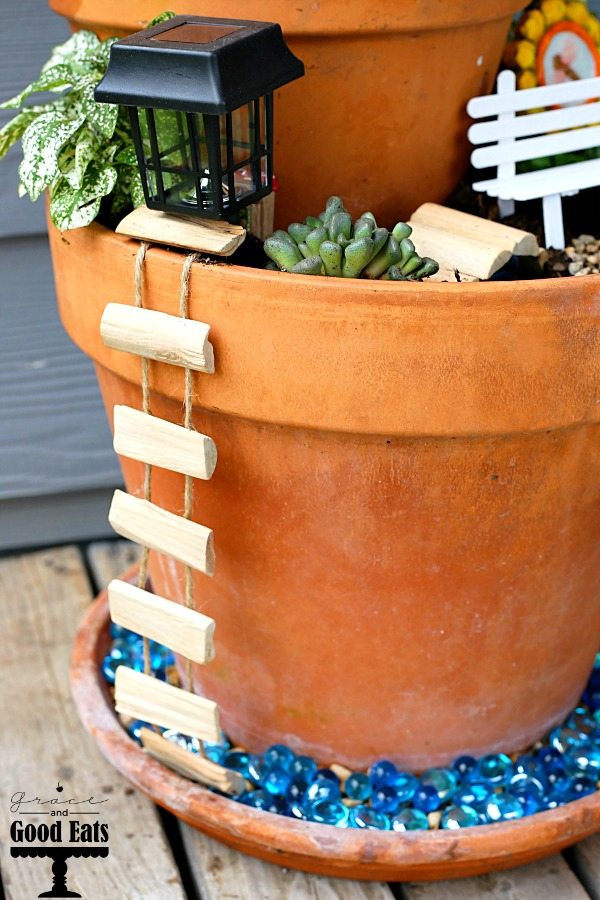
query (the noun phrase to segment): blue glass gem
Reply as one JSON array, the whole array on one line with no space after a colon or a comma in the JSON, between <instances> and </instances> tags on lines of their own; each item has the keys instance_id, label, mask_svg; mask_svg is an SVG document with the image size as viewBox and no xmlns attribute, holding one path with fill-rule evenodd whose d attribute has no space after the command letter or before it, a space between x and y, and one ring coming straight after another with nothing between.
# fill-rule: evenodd
<instances>
[{"instance_id":1,"label":"blue glass gem","mask_svg":"<svg viewBox=\"0 0 600 900\"><path fill-rule=\"evenodd\" d=\"M149 723L139 720L133 720L128 726L127 730L131 737L139 743L141 742L141 732L142 728L153 728Z\"/></svg>"},{"instance_id":2,"label":"blue glass gem","mask_svg":"<svg viewBox=\"0 0 600 900\"><path fill-rule=\"evenodd\" d=\"M561 762L561 753L556 748L552 747L544 746L537 752L536 757L537 761L541 764L545 771L547 771L554 765Z\"/></svg>"},{"instance_id":3,"label":"blue glass gem","mask_svg":"<svg viewBox=\"0 0 600 900\"><path fill-rule=\"evenodd\" d=\"M230 742L223 736L220 742L203 741L203 748L208 759L219 764L223 764L225 757L231 746Z\"/></svg>"},{"instance_id":4,"label":"blue glass gem","mask_svg":"<svg viewBox=\"0 0 600 900\"><path fill-rule=\"evenodd\" d=\"M304 808L298 801L289 801L289 815L294 818L304 820L307 818Z\"/></svg>"},{"instance_id":5,"label":"blue glass gem","mask_svg":"<svg viewBox=\"0 0 600 900\"><path fill-rule=\"evenodd\" d=\"M292 776L290 772L279 766L274 766L265 773L261 781L261 786L265 788L268 792L274 795L285 795L292 781Z\"/></svg>"},{"instance_id":6,"label":"blue glass gem","mask_svg":"<svg viewBox=\"0 0 600 900\"><path fill-rule=\"evenodd\" d=\"M596 779L583 775L573 779L570 788L570 799L576 799L594 793L597 789Z\"/></svg>"},{"instance_id":7,"label":"blue glass gem","mask_svg":"<svg viewBox=\"0 0 600 900\"><path fill-rule=\"evenodd\" d=\"M317 771L313 777L313 780L317 781L321 780L325 780L333 782L339 786L340 782L338 777L331 769L327 768L322 768L317 770Z\"/></svg>"},{"instance_id":8,"label":"blue glass gem","mask_svg":"<svg viewBox=\"0 0 600 900\"><path fill-rule=\"evenodd\" d=\"M174 729L166 729L161 736L185 750L190 750L191 748L190 744L192 739L186 735L182 734Z\"/></svg>"},{"instance_id":9,"label":"blue glass gem","mask_svg":"<svg viewBox=\"0 0 600 900\"><path fill-rule=\"evenodd\" d=\"M365 774L354 772L347 779L345 783L345 792L347 797L352 799L363 801L369 799L372 790L370 780Z\"/></svg>"},{"instance_id":10,"label":"blue glass gem","mask_svg":"<svg viewBox=\"0 0 600 900\"><path fill-rule=\"evenodd\" d=\"M369 776L373 787L378 786L388 786L394 784L398 774L396 766L386 759L378 761L372 765L369 771Z\"/></svg>"},{"instance_id":11,"label":"blue glass gem","mask_svg":"<svg viewBox=\"0 0 600 900\"><path fill-rule=\"evenodd\" d=\"M223 763L225 767L235 770L245 777L249 777L249 765L253 763L256 759L253 755L241 750L231 750L226 755Z\"/></svg>"},{"instance_id":12,"label":"blue glass gem","mask_svg":"<svg viewBox=\"0 0 600 900\"><path fill-rule=\"evenodd\" d=\"M303 780L308 784L313 778L317 770L317 766L314 760L308 756L297 756L292 761L290 769L295 779L299 779Z\"/></svg>"},{"instance_id":13,"label":"blue glass gem","mask_svg":"<svg viewBox=\"0 0 600 900\"><path fill-rule=\"evenodd\" d=\"M520 818L524 816L524 810L522 805L517 798L508 793L502 794L494 794L488 801L485 808L485 813L487 818L490 822L505 821Z\"/></svg>"},{"instance_id":14,"label":"blue glass gem","mask_svg":"<svg viewBox=\"0 0 600 900\"><path fill-rule=\"evenodd\" d=\"M127 662L131 654L130 647L123 640L113 642L109 655L112 659Z\"/></svg>"},{"instance_id":15,"label":"blue glass gem","mask_svg":"<svg viewBox=\"0 0 600 900\"><path fill-rule=\"evenodd\" d=\"M399 802L397 794L393 786L381 786L373 789L370 802L373 809L387 814L396 812L399 806Z\"/></svg>"},{"instance_id":16,"label":"blue glass gem","mask_svg":"<svg viewBox=\"0 0 600 900\"><path fill-rule=\"evenodd\" d=\"M455 794L453 800L455 804L459 806L464 805L472 807L481 812L484 804L490 794L490 787L485 785L476 783L469 783L460 787Z\"/></svg>"},{"instance_id":17,"label":"blue glass gem","mask_svg":"<svg viewBox=\"0 0 600 900\"><path fill-rule=\"evenodd\" d=\"M524 773L536 778L543 782L545 779L545 771L541 762L529 754L525 754L518 757L513 767L515 773Z\"/></svg>"},{"instance_id":18,"label":"blue glass gem","mask_svg":"<svg viewBox=\"0 0 600 900\"><path fill-rule=\"evenodd\" d=\"M322 800L327 800L336 801L341 799L341 791L338 783L334 782L329 779L321 779L314 782L307 787L304 797L304 803L310 805Z\"/></svg>"},{"instance_id":19,"label":"blue glass gem","mask_svg":"<svg viewBox=\"0 0 600 900\"><path fill-rule=\"evenodd\" d=\"M445 768L431 768L423 773L420 778L420 782L422 786L431 786L437 793L441 802L444 802L452 796L457 786L457 780L456 776L452 770Z\"/></svg>"},{"instance_id":20,"label":"blue glass gem","mask_svg":"<svg viewBox=\"0 0 600 900\"><path fill-rule=\"evenodd\" d=\"M467 755L462 755L454 760L452 768L460 779L464 778L476 769L477 765L477 761L474 757Z\"/></svg>"},{"instance_id":21,"label":"blue glass gem","mask_svg":"<svg viewBox=\"0 0 600 900\"><path fill-rule=\"evenodd\" d=\"M477 770L479 778L476 779L495 786L499 786L507 783L513 773L513 766L509 757L505 754L490 754L483 757L479 760Z\"/></svg>"},{"instance_id":22,"label":"blue glass gem","mask_svg":"<svg viewBox=\"0 0 600 900\"><path fill-rule=\"evenodd\" d=\"M584 707L576 707L568 719L566 724L568 728L572 729L578 733L581 739L590 739L595 736L598 726L598 724L593 715Z\"/></svg>"},{"instance_id":23,"label":"blue glass gem","mask_svg":"<svg viewBox=\"0 0 600 900\"><path fill-rule=\"evenodd\" d=\"M413 800L413 804L414 808L427 813L438 809L441 803L440 797L435 789L429 785L420 785L414 795Z\"/></svg>"},{"instance_id":24,"label":"blue glass gem","mask_svg":"<svg viewBox=\"0 0 600 900\"><path fill-rule=\"evenodd\" d=\"M576 747L569 748L563 755L564 766L569 775L576 777L581 774L593 775L597 778L600 774L600 748L591 743L583 743Z\"/></svg>"},{"instance_id":25,"label":"blue glass gem","mask_svg":"<svg viewBox=\"0 0 600 900\"><path fill-rule=\"evenodd\" d=\"M290 784L285 795L290 803L295 803L300 804L302 803L307 786L304 780L293 780Z\"/></svg>"},{"instance_id":26,"label":"blue glass gem","mask_svg":"<svg viewBox=\"0 0 600 900\"><path fill-rule=\"evenodd\" d=\"M517 772L511 778L508 785L511 794L515 794L518 792L526 791L531 794L539 800L542 800L545 792L545 788L542 782L534 776L523 772Z\"/></svg>"},{"instance_id":27,"label":"blue glass gem","mask_svg":"<svg viewBox=\"0 0 600 900\"><path fill-rule=\"evenodd\" d=\"M113 659L109 654L103 659L102 672L104 677L108 684L115 685L116 669L124 663L119 659Z\"/></svg>"},{"instance_id":28,"label":"blue glass gem","mask_svg":"<svg viewBox=\"0 0 600 900\"><path fill-rule=\"evenodd\" d=\"M473 808L465 804L466 805L452 806L444 811L440 824L441 829L458 829L468 827L472 827L480 823L479 813Z\"/></svg>"},{"instance_id":29,"label":"blue glass gem","mask_svg":"<svg viewBox=\"0 0 600 900\"><path fill-rule=\"evenodd\" d=\"M246 802L246 805L268 812L276 813L286 815L290 812L289 806L284 798L272 795L267 791L257 790L251 792Z\"/></svg>"},{"instance_id":30,"label":"blue glass gem","mask_svg":"<svg viewBox=\"0 0 600 900\"><path fill-rule=\"evenodd\" d=\"M412 799L419 786L419 783L416 777L410 773L400 771L397 775L394 786L399 803L407 803Z\"/></svg>"},{"instance_id":31,"label":"blue glass gem","mask_svg":"<svg viewBox=\"0 0 600 900\"><path fill-rule=\"evenodd\" d=\"M349 822L353 827L374 830L390 830L391 826L390 819L384 814L375 810L368 806L362 804L351 810Z\"/></svg>"},{"instance_id":32,"label":"blue glass gem","mask_svg":"<svg viewBox=\"0 0 600 900\"><path fill-rule=\"evenodd\" d=\"M295 758L293 751L284 745L280 744L270 746L264 753L263 756L264 761L271 767L278 767L284 769L289 769Z\"/></svg>"},{"instance_id":33,"label":"blue glass gem","mask_svg":"<svg viewBox=\"0 0 600 900\"><path fill-rule=\"evenodd\" d=\"M549 744L561 754L570 747L576 746L582 742L582 736L577 730L567 727L559 727L552 730L548 736Z\"/></svg>"},{"instance_id":34,"label":"blue glass gem","mask_svg":"<svg viewBox=\"0 0 600 900\"><path fill-rule=\"evenodd\" d=\"M251 755L248 761L247 768L247 775L245 776L255 784L262 785L263 780L269 772L270 768L268 764L263 761L261 757L255 755Z\"/></svg>"},{"instance_id":35,"label":"blue glass gem","mask_svg":"<svg viewBox=\"0 0 600 900\"><path fill-rule=\"evenodd\" d=\"M347 827L350 814L349 810L341 801L321 800L307 807L307 813L308 817L311 821L322 824L334 825L338 827Z\"/></svg>"},{"instance_id":36,"label":"blue glass gem","mask_svg":"<svg viewBox=\"0 0 600 900\"><path fill-rule=\"evenodd\" d=\"M429 830L429 823L427 817L424 812L414 809L404 809L392 819L391 824L392 829L399 832L418 830Z\"/></svg>"}]
</instances>

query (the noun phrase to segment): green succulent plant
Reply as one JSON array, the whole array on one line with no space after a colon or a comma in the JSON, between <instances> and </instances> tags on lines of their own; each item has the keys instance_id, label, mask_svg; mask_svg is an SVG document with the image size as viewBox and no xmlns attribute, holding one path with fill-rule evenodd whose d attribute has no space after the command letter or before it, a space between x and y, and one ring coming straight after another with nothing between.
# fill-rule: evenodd
<instances>
[{"instance_id":1,"label":"green succulent plant","mask_svg":"<svg viewBox=\"0 0 600 900\"><path fill-rule=\"evenodd\" d=\"M406 280L420 280L439 271L439 264L431 258L419 256L410 237L412 230L408 224L399 221L391 231L378 225L372 212L364 212L355 222L339 197L333 196L327 200L325 209L318 217L308 216L303 223L294 222L286 230L277 230L264 241L264 249L271 262L268 267L292 273L338 277L375 279L401 281Z\"/></svg>"}]
</instances>

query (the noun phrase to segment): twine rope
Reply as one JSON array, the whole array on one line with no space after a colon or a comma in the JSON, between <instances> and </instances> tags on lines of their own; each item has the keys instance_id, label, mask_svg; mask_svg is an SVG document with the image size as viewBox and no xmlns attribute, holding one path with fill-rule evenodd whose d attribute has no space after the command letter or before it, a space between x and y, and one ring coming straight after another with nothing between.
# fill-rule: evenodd
<instances>
[{"instance_id":1,"label":"twine rope","mask_svg":"<svg viewBox=\"0 0 600 900\"><path fill-rule=\"evenodd\" d=\"M179 312L183 319L188 319L188 305L191 271L193 263L201 257L198 253L191 253L186 258L181 272L180 283ZM184 388L184 427L188 430L193 430L192 417L192 371L187 366L184 370L185 381ZM193 503L193 478L185 474L184 491L184 519L191 519ZM192 567L186 565L184 570L185 574L185 606L189 609L195 609ZM189 691L193 692L192 660L186 659L186 677Z\"/></svg>"},{"instance_id":2,"label":"twine rope","mask_svg":"<svg viewBox=\"0 0 600 900\"><path fill-rule=\"evenodd\" d=\"M135 261L135 306L143 309L143 291L145 258L149 245L145 242L141 242ZM149 389L149 360L141 356L142 396L142 405L144 413L150 414ZM137 587L144 589L147 581L149 548L143 545L139 569ZM151 501L151 464L144 463L144 481L143 490L145 501ZM152 675L149 640L145 635L143 638L144 674Z\"/></svg>"}]
</instances>

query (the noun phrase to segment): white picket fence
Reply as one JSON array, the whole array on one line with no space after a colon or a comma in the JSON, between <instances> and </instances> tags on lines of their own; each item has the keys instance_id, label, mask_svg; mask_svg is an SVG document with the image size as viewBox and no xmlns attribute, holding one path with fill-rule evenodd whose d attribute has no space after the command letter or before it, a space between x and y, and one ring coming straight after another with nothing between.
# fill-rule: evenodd
<instances>
[{"instance_id":1,"label":"white picket fence","mask_svg":"<svg viewBox=\"0 0 600 900\"><path fill-rule=\"evenodd\" d=\"M593 159L516 174L516 163L567 153L600 147L600 77L586 79L517 91L515 74L508 70L500 73L497 82L497 93L474 98L466 106L471 118L491 120L472 125L468 133L469 141L477 146L470 159L476 169L497 167L497 177L472 184L474 189L498 197L501 216L514 212L514 200L542 199L546 246L562 250L565 245L561 197L600 185L600 159Z\"/></svg>"}]
</instances>

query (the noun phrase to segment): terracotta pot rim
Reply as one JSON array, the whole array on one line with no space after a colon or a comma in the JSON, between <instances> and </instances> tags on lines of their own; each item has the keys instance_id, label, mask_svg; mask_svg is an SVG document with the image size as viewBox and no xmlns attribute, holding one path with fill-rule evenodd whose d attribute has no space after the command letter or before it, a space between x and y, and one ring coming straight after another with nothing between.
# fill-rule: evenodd
<instances>
[{"instance_id":1,"label":"terracotta pot rim","mask_svg":"<svg viewBox=\"0 0 600 900\"><path fill-rule=\"evenodd\" d=\"M354 0L346 4L344 22L340 23L339 18L331 13L332 3L322 4L326 9L315 9L309 16L301 9L290 15L290 21L285 27L285 35L304 38L376 37L385 24L385 35L415 31L431 32L478 26L483 23L505 19L520 8L516 0L498 0L494 3L462 4L441 4L436 15L432 15L430 7L419 9L419 4L409 3L406 10L402 9L402 4L387 2L365 22L363 0ZM110 7L110 11L101 16L97 11L97 4L91 0L80 0L75 9L72 0L49 0L49 6L56 13L65 17L76 27L94 29L101 25L104 33L113 29L118 34L131 33L131 21L137 22L136 31L145 28L153 15L149 13L143 20L139 16L136 0L130 0ZM276 9L267 16L269 20L278 21L282 18Z\"/></svg>"},{"instance_id":2,"label":"terracotta pot rim","mask_svg":"<svg viewBox=\"0 0 600 900\"><path fill-rule=\"evenodd\" d=\"M71 685L76 706L83 723L109 761L139 789L177 816L231 846L267 860L308 871L341 877L390 880L456 878L514 866L554 853L600 829L600 795L591 795L553 810L545 811L516 821L472 828L457 832L445 830L405 833L346 830L299 821L253 809L213 793L179 776L145 754L120 726L100 672L99 659L107 642L108 616L107 592L102 591L82 621L75 639L71 667ZM132 580L137 570L135 565L121 577Z\"/></svg>"},{"instance_id":3,"label":"terracotta pot rim","mask_svg":"<svg viewBox=\"0 0 600 900\"><path fill-rule=\"evenodd\" d=\"M200 261L199 265L208 278L222 276L227 273L242 280L290 284L294 289L294 297L289 299L294 306L298 305L298 294L309 289L311 305L319 301L313 296L315 287L328 294L343 291L345 303L365 302L365 295L400 308L417 301L420 305L429 300L439 304L440 299L463 299L471 309L475 296L479 305L482 298L509 300L514 293L515 287L526 284L533 300L537 294L550 292L558 302L567 286L571 291L583 281L588 285L600 286L600 274L589 274L582 279L570 278L543 278L524 281L436 282L430 281L403 283L376 280L332 278L286 273L223 262L207 264ZM140 241L120 234L97 222L93 222L87 229L101 240L113 240L116 244L131 245L137 249ZM185 250L150 244L147 261L158 255L162 264L181 265L181 257L186 254ZM60 237L68 242L68 232L62 232Z\"/></svg>"}]
</instances>

